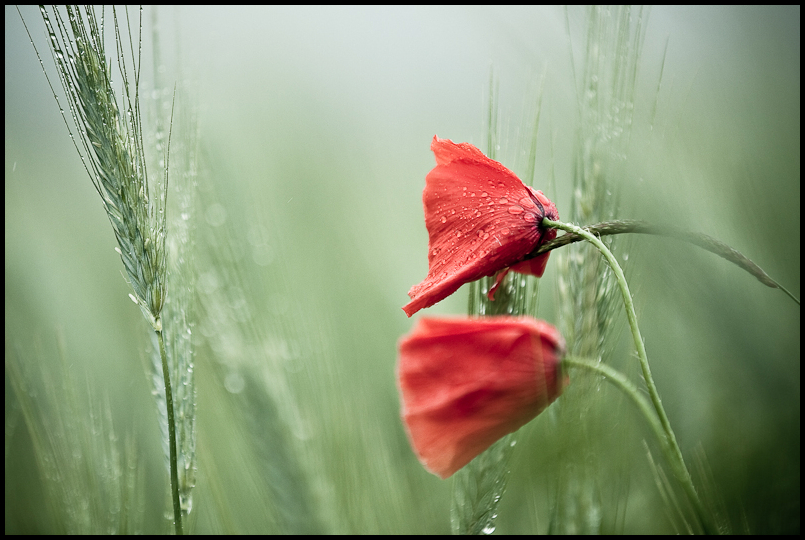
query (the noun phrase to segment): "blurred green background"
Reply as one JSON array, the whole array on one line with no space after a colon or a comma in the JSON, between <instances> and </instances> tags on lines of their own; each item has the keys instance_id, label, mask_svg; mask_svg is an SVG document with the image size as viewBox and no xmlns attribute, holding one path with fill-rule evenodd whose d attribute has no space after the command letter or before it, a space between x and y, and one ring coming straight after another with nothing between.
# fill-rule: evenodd
<instances>
[{"instance_id":1,"label":"blurred green background","mask_svg":"<svg viewBox=\"0 0 805 540\"><path fill-rule=\"evenodd\" d=\"M218 230L226 229L229 255L218 262L237 270L226 316L253 330L253 338L212 347L217 328L208 313L200 313L197 352L199 478L194 508L195 532L281 532L276 486L267 486L265 460L247 441L263 428L247 419L270 414L271 406L247 397L250 372L283 407L283 431L293 438L312 490L307 507L323 532L447 533L450 485L423 471L408 446L399 417L394 375L396 340L412 326L401 310L409 288L427 275L427 238L420 199L425 176L435 163L429 147L433 134L486 147L490 70L499 82L500 160L521 175L527 170L517 139L529 135L537 88L544 85L535 187L544 190L562 212L567 204L579 121L577 75L583 56L585 10L553 8L281 8L201 7L160 10L160 35L168 78L189 79L198 110L201 151L197 243L208 253ZM108 219L78 158L19 17L8 5L5 12L5 161L6 533L45 533L60 530L43 501L47 479L37 469L32 443L9 384L9 361L21 364L36 400L44 404L42 373L59 374L60 355L80 388L107 402L117 434L133 433L144 474L145 532L161 532L167 481L144 358L148 347L141 312L131 303ZM800 7L657 7L649 13L635 92L635 113L620 194L620 216L669 223L712 235L746 254L799 297L800 293ZM656 382L687 460L698 447L705 452L716 492L735 531L798 533L800 506L800 307L717 257L669 239L629 239L627 269ZM515 451L513 476L497 522L500 533L546 532L551 510L550 470L562 460L552 443L561 438L561 425L544 438L539 420L526 427ZM629 503L620 532L672 532L647 463L641 419L613 406L612 422L634 425L607 448L613 457L629 455ZM540 316L555 323L555 278L550 262L541 287ZM42 21L34 7L20 8L49 69ZM428 311L432 314L466 313L465 289ZM210 257L198 256L199 288L215 289ZM150 10L146 9L145 65L150 66Z\"/></svg>"}]
</instances>

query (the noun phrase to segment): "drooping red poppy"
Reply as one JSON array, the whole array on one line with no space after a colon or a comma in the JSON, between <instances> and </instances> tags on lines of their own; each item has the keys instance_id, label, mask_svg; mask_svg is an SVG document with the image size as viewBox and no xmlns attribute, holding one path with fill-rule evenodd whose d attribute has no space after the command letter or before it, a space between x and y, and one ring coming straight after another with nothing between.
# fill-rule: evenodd
<instances>
[{"instance_id":1,"label":"drooping red poppy","mask_svg":"<svg viewBox=\"0 0 805 540\"><path fill-rule=\"evenodd\" d=\"M419 310L430 306L449 296L464 284L506 269L541 277L545 269L549 252L527 261L526 256L543 243L556 237L556 229L545 229L540 226L543 217L559 220L557 208L543 193L523 184L515 174L498 162L487 157L470 143L457 143L434 136L431 148L438 164L427 176L423 196L425 221L429 236L428 254L429 268L426 279L409 290L410 301L403 309L409 317ZM503 271L489 297L505 275Z\"/></svg>"},{"instance_id":2,"label":"drooping red poppy","mask_svg":"<svg viewBox=\"0 0 805 540\"><path fill-rule=\"evenodd\" d=\"M558 362L563 353L564 343L557 329L548 323L527 317L461 318L430 318L422 317L415 325L411 333L399 341L398 381L402 403L402 416L410 442L417 456L426 469L444 479L450 476L503 436L518 429L536 416L561 394L563 383Z\"/></svg>"}]
</instances>

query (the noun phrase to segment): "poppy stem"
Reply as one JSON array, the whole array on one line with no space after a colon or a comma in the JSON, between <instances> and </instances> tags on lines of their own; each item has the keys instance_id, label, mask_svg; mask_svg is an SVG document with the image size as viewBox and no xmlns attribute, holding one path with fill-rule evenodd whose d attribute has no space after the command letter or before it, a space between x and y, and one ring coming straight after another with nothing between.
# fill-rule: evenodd
<instances>
[{"instance_id":1,"label":"poppy stem","mask_svg":"<svg viewBox=\"0 0 805 540\"><path fill-rule=\"evenodd\" d=\"M706 533L712 530L706 518L706 513L693 484L692 479L685 463L669 420L662 405L660 397L652 377L644 344L638 326L632 298L623 271L612 253L603 243L600 239L590 232L575 225L556 221L545 218L542 222L542 226L560 229L564 231L578 235L593 244L602 254L616 276L622 295L628 319L647 389L662 429L664 443L662 447L676 477L681 484L696 511L701 525Z\"/></svg>"},{"instance_id":2,"label":"poppy stem","mask_svg":"<svg viewBox=\"0 0 805 540\"><path fill-rule=\"evenodd\" d=\"M572 367L585 369L596 373L602 376L609 382L620 389L635 403L637 407L648 422L661 445L666 446L666 435L662 426L657 417L653 412L652 406L643 396L637 387L621 372L606 364L592 360L582 358L566 357L561 360L563 365Z\"/></svg>"},{"instance_id":3,"label":"poppy stem","mask_svg":"<svg viewBox=\"0 0 805 540\"><path fill-rule=\"evenodd\" d=\"M780 289L800 306L800 300L795 295L773 279L759 266L743 254L726 244L706 234L686 231L672 227L653 225L645 221L629 219L608 221L584 227L583 229L597 236L631 233L647 234L675 238L698 246L719 256L743 269L755 277L766 286ZM584 240L581 234L569 233L545 243L541 245L526 258L532 258L568 244Z\"/></svg>"}]
</instances>

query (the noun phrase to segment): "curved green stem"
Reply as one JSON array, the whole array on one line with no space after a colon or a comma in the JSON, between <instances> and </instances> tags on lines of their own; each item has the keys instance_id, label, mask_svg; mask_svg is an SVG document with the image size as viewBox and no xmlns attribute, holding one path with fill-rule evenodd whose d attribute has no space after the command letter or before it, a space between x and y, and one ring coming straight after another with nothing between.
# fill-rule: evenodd
<instances>
[{"instance_id":1,"label":"curved green stem","mask_svg":"<svg viewBox=\"0 0 805 540\"><path fill-rule=\"evenodd\" d=\"M755 277L766 286L780 289L800 306L800 299L782 285L772 278L758 265L741 253L728 245L706 234L686 231L672 227L653 225L645 221L624 219L603 222L581 228L596 236L600 236L629 233L646 234L673 238L690 243L717 255L741 268ZM584 240L581 234L569 233L542 244L525 258L532 258L568 244Z\"/></svg>"},{"instance_id":2,"label":"curved green stem","mask_svg":"<svg viewBox=\"0 0 805 540\"><path fill-rule=\"evenodd\" d=\"M667 445L667 438L663 427L656 414L654 414L652 406L640 392L638 388L621 372L605 364L581 358L566 357L562 359L562 364L574 367L581 368L600 374L608 381L620 389L634 402L641 414L645 417L658 440L662 446Z\"/></svg>"},{"instance_id":3,"label":"curved green stem","mask_svg":"<svg viewBox=\"0 0 805 540\"><path fill-rule=\"evenodd\" d=\"M178 535L183 535L181 508L179 492L176 440L176 434L173 401L170 379L170 375L162 331L156 331L159 343L165 389L169 437L169 445L172 501L173 500L175 533Z\"/></svg>"},{"instance_id":4,"label":"curved green stem","mask_svg":"<svg viewBox=\"0 0 805 540\"><path fill-rule=\"evenodd\" d=\"M621 291L629 324L648 392L661 426L665 442L662 446L674 474L686 492L698 515L701 525L706 532L710 530L704 508L698 496L667 416L663 407L651 373L644 344L638 326L632 298L622 269L609 249L595 236L589 232L575 225L550 220L546 218L542 222L543 226L559 229L579 235L594 245L603 255L615 275Z\"/></svg>"}]
</instances>

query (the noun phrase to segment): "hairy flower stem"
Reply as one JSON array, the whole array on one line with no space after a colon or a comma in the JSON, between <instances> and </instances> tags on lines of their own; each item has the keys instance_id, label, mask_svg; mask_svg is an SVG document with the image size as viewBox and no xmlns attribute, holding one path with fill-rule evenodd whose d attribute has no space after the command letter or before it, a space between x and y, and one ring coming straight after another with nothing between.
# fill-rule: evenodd
<instances>
[{"instance_id":1,"label":"hairy flower stem","mask_svg":"<svg viewBox=\"0 0 805 540\"><path fill-rule=\"evenodd\" d=\"M579 235L594 245L600 251L611 268L619 285L622 295L630 328L647 388L662 429L664 442L661 446L676 478L680 482L696 512L702 527L705 532L712 530L706 518L706 513L693 484L690 474L686 466L674 433L663 407L651 373L644 344L638 326L632 298L623 271L612 253L596 236L578 226L544 218L542 222L542 226L560 229L567 232Z\"/></svg>"},{"instance_id":2,"label":"hairy flower stem","mask_svg":"<svg viewBox=\"0 0 805 540\"><path fill-rule=\"evenodd\" d=\"M176 438L176 434L173 401L167 355L164 344L163 331L156 331L159 343L165 389L168 425L169 437L169 441L171 484L171 490L174 512L174 519L175 531L177 535L183 535L181 508L179 496L179 487L177 461Z\"/></svg>"}]
</instances>

